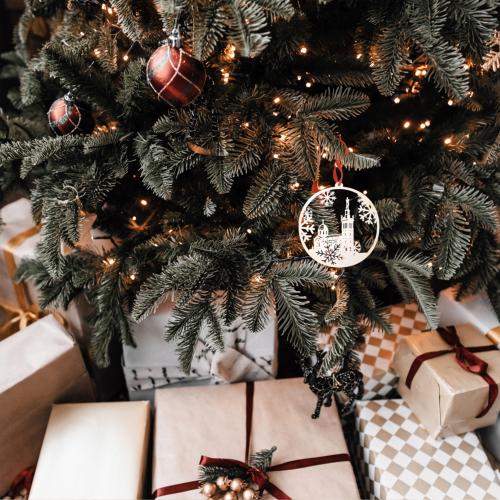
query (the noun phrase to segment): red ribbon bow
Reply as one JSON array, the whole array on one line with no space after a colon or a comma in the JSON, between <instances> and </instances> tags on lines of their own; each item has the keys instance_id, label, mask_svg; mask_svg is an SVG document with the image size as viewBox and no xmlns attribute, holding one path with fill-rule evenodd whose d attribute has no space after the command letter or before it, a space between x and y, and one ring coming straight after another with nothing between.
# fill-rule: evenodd
<instances>
[{"instance_id":1,"label":"red ribbon bow","mask_svg":"<svg viewBox=\"0 0 500 500\"><path fill-rule=\"evenodd\" d=\"M225 468L237 467L243 469L248 475L252 481L258 485L260 491L265 490L267 491L278 500L293 500L288 495L270 481L267 473L244 462L232 459L218 458L214 458L202 456L200 460L200 465L205 466L217 466ZM350 457L347 453L331 455L295 460L276 465L270 467L268 471L276 471L291 470L331 463L349 461ZM245 454L248 459L249 453L251 426L252 428L254 382L247 382L246 387L246 441ZM192 481L158 488L153 494L154 498L193 490L197 489L200 485L199 481Z\"/></svg>"},{"instance_id":2,"label":"red ribbon bow","mask_svg":"<svg viewBox=\"0 0 500 500\"><path fill-rule=\"evenodd\" d=\"M440 336L451 348L451 349L430 352L419 355L414 360L407 375L406 382L406 386L410 389L413 380L417 372L424 361L438 357L450 353L455 353L455 357L456 361L461 368L473 374L480 375L488 385L488 400L486 406L476 417L477 418L484 416L490 410L498 395L498 387L495 381L487 374L488 364L473 353L478 352L483 352L495 350L496 346L492 345L469 347L465 347L461 342L454 326L444 328L441 327L436 330Z\"/></svg>"}]
</instances>

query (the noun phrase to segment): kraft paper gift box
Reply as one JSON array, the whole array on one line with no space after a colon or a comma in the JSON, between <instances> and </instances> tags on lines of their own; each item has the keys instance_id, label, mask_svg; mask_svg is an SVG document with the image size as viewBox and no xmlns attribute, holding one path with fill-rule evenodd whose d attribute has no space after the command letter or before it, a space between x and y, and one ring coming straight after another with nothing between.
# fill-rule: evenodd
<instances>
[{"instance_id":1,"label":"kraft paper gift box","mask_svg":"<svg viewBox=\"0 0 500 500\"><path fill-rule=\"evenodd\" d=\"M440 316L440 325L444 326L453 325L470 324L476 327L484 334L495 344L500 348L500 322L486 293L482 293L464 298L459 301L455 300L455 292L452 287L441 292L439 296L438 305Z\"/></svg>"},{"instance_id":2,"label":"kraft paper gift box","mask_svg":"<svg viewBox=\"0 0 500 500\"><path fill-rule=\"evenodd\" d=\"M153 393L153 389L172 384L196 382L208 384L215 381L230 382L265 379L274 377L277 371L277 325L274 315L270 320L264 330L255 334L248 331L242 319L238 318L228 326L223 326L225 343L225 351L215 353L208 348L204 339L208 331L202 331L196 348L190 373L186 374L179 368L175 342L166 342L163 338L165 326L171 318L175 302L169 299L161 305L155 313L133 327L133 333L137 347L123 346L123 359L124 371L131 398L135 399L135 392L150 399L148 395Z\"/></svg>"},{"instance_id":3,"label":"kraft paper gift box","mask_svg":"<svg viewBox=\"0 0 500 500\"><path fill-rule=\"evenodd\" d=\"M54 317L46 316L0 342L0 495L7 490L11 482L20 471L35 464L39 453L52 404L56 402L90 401L94 399L93 389L82 359L78 346Z\"/></svg>"},{"instance_id":4,"label":"kraft paper gift box","mask_svg":"<svg viewBox=\"0 0 500 500\"><path fill-rule=\"evenodd\" d=\"M471 499L492 500L500 498L500 487L496 480L495 474L475 432L469 432L461 436L451 436L441 440L436 440L431 437L402 399L363 401L356 403L356 426L359 433L359 438L361 466L365 474L365 482L371 498L384 499Z\"/></svg>"},{"instance_id":5,"label":"kraft paper gift box","mask_svg":"<svg viewBox=\"0 0 500 500\"><path fill-rule=\"evenodd\" d=\"M393 333L387 333L380 328L369 329L365 335L365 342L355 350L360 357L360 370L364 378L364 390L363 400L385 397L397 387L398 379L397 375L389 368L399 341L403 337L424 331L428 328L425 316L418 309L417 303L405 304L388 306L387 311L389 322L392 326ZM320 334L320 346L324 347L334 342L334 331L333 336Z\"/></svg>"},{"instance_id":6,"label":"kraft paper gift box","mask_svg":"<svg viewBox=\"0 0 500 500\"><path fill-rule=\"evenodd\" d=\"M150 412L149 402L113 402L111 403L98 403L54 405L51 414L29 496L30 500L120 500L144 498L143 491L145 469L147 458Z\"/></svg>"},{"instance_id":7,"label":"kraft paper gift box","mask_svg":"<svg viewBox=\"0 0 500 500\"><path fill-rule=\"evenodd\" d=\"M414 335L404 338L400 343L393 362L393 368L400 377L398 391L415 414L433 437L442 437L474 430L495 423L500 407L500 398L496 396L500 382L500 353L485 335L471 325L462 325ZM457 341L470 350L464 352L462 347L453 348ZM472 366L471 370L482 373L473 373L465 368L466 363ZM490 401L492 405L485 414Z\"/></svg>"},{"instance_id":8,"label":"kraft paper gift box","mask_svg":"<svg viewBox=\"0 0 500 500\"><path fill-rule=\"evenodd\" d=\"M29 200L22 198L3 207L0 211L0 217L4 224L0 233L0 280L5 285L0 288L0 303L26 311L37 313L39 309L37 305L38 295L35 287L29 283L15 283L14 277L17 267L23 259L35 257L35 249L40 240L40 228L36 226L31 214L31 204ZM57 311L64 316L68 329L79 338L83 338L87 329L84 318L88 310L87 304L82 299L73 301L66 311Z\"/></svg>"},{"instance_id":9,"label":"kraft paper gift box","mask_svg":"<svg viewBox=\"0 0 500 500\"><path fill-rule=\"evenodd\" d=\"M186 482L197 481L199 474L198 464L202 455L214 458L221 458L245 461L247 414L250 414L248 446L249 455L276 446L272 464L276 466L292 460L335 456L341 461L294 469L268 472L270 482L295 500L336 498L346 500L359 498L355 477L350 463L338 413L335 406L323 408L320 419L310 419L316 403L316 398L301 379L281 379L244 384L236 384L200 387L160 389L156 391L156 417L153 459L153 491L157 491L158 498L170 499L197 500L201 497L195 484L194 489L169 495L164 488ZM262 499L274 498L266 491ZM254 388L253 398L247 389Z\"/></svg>"}]
</instances>

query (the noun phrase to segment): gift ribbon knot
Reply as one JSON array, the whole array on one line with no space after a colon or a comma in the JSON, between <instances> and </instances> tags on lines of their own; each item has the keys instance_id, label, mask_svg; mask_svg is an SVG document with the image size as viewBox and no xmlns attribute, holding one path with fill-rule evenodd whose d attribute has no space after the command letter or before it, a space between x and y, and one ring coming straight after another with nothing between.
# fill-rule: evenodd
<instances>
[{"instance_id":1,"label":"gift ribbon knot","mask_svg":"<svg viewBox=\"0 0 500 500\"><path fill-rule=\"evenodd\" d=\"M199 464L203 466L219 466L225 468L237 467L243 469L249 476L252 481L258 485L260 491L266 490L270 494L277 500L292 500L292 498L271 482L266 472L252 466L245 462L233 459L217 458L202 456L200 460ZM332 463L350 461L350 456L346 453L337 454L294 460L271 466L268 471L281 471L298 469ZM246 382L246 435L245 456L247 460L249 456L250 438L252 424L253 408L254 386L254 382ZM158 488L153 494L153 498L180 493L197 489L200 485L200 481L192 481Z\"/></svg>"},{"instance_id":2,"label":"gift ribbon knot","mask_svg":"<svg viewBox=\"0 0 500 500\"><path fill-rule=\"evenodd\" d=\"M488 398L486 406L480 411L476 418L484 416L490 410L498 395L498 386L491 376L487 372L489 364L474 354L476 352L483 352L496 350L496 346L492 345L468 347L465 347L460 340L455 327L451 326L445 328L441 327L437 329L438 335L452 348L450 349L428 352L417 356L413 361L408 372L406 380L406 386L410 389L413 380L420 367L425 361L448 354L454 353L457 364L463 369L473 374L481 376L488 385Z\"/></svg>"}]
</instances>

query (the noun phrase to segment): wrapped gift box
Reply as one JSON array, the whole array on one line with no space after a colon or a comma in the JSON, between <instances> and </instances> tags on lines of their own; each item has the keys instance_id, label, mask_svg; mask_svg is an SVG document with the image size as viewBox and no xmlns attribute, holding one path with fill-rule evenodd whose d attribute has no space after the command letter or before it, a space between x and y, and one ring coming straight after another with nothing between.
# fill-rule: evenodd
<instances>
[{"instance_id":1,"label":"wrapped gift box","mask_svg":"<svg viewBox=\"0 0 500 500\"><path fill-rule=\"evenodd\" d=\"M416 417L401 399L391 400L363 401L356 404L356 425L359 432L359 437L367 486L372 497L380 499L432 499L453 498L500 499L500 487L496 480L494 472L476 434L471 432L467 433L462 436L451 436L442 440L433 440Z\"/></svg>"},{"instance_id":2,"label":"wrapped gift box","mask_svg":"<svg viewBox=\"0 0 500 500\"><path fill-rule=\"evenodd\" d=\"M0 494L6 491L14 478L22 469L35 465L53 402L92 401L95 396L78 347L73 340L52 316L47 316L0 342L0 457L8 457L8 460L0 459Z\"/></svg>"},{"instance_id":3,"label":"wrapped gift box","mask_svg":"<svg viewBox=\"0 0 500 500\"><path fill-rule=\"evenodd\" d=\"M357 499L359 496L352 468L348 458L340 420L335 406L324 408L318 421L310 418L316 403L316 398L303 383L302 379L282 379L255 382L253 398L247 392L248 384L237 384L202 387L160 389L156 391L156 420L153 465L153 490L197 479L199 474L198 465L201 455L245 461L247 411L251 408L251 429L249 433L249 454L276 446L272 464L276 465L293 460L342 454L342 461L290 470L268 472L271 482L293 499L327 498ZM167 499L200 499L199 491L193 490L159 497ZM266 493L263 498L274 498Z\"/></svg>"},{"instance_id":4,"label":"wrapped gift box","mask_svg":"<svg viewBox=\"0 0 500 500\"><path fill-rule=\"evenodd\" d=\"M386 310L394 333L387 333L379 328L371 329L365 336L365 343L356 350L360 358L360 370L364 377L364 386L365 390L362 400L370 400L375 398L385 397L397 387L398 378L396 374L390 370L390 365L400 338L416 333L420 333L428 328L425 316L418 309L417 304L399 304L391 306ZM320 347L326 347L334 341L334 331L332 335L320 335Z\"/></svg>"},{"instance_id":5,"label":"wrapped gift box","mask_svg":"<svg viewBox=\"0 0 500 500\"><path fill-rule=\"evenodd\" d=\"M462 433L493 424L500 409L500 398L496 398L492 406L486 414L477 418L485 407L490 395L490 386L482 375L468 371L457 362L457 356L461 352L449 352L451 347L438 332L432 331L414 335L402 339L393 361L393 368L399 375L398 391L432 436L439 437ZM462 325L450 330L455 332L464 347L487 347L493 350L471 353L487 364L487 375L493 380L492 384L496 385L500 384L500 353L491 342L474 327L470 325ZM426 360L415 370L417 357L442 351L446 353Z\"/></svg>"},{"instance_id":6,"label":"wrapped gift box","mask_svg":"<svg viewBox=\"0 0 500 500\"><path fill-rule=\"evenodd\" d=\"M209 349L204 339L206 334L202 331L196 347L190 374L186 374L179 368L175 343L163 341L165 326L171 318L175 302L168 300L159 307L158 311L135 326L133 332L137 347L124 346L123 353L125 375L131 398L134 392L140 391L143 396L146 391L167 385L183 382L201 382L209 383L214 381L235 382L246 380L256 380L274 377L277 370L277 324L273 317L264 330L256 334L249 332L241 318L236 319L231 325L223 327L226 350L222 353L215 353Z\"/></svg>"},{"instance_id":7,"label":"wrapped gift box","mask_svg":"<svg viewBox=\"0 0 500 500\"><path fill-rule=\"evenodd\" d=\"M500 322L485 292L477 295L467 297L459 301L455 301L455 292L452 287L441 292L439 296L438 305L440 316L440 325L445 326L451 325L470 324L476 327L500 348Z\"/></svg>"},{"instance_id":8,"label":"wrapped gift box","mask_svg":"<svg viewBox=\"0 0 500 500\"><path fill-rule=\"evenodd\" d=\"M115 402L109 403L67 404L53 406L30 493L29 500L81 500L119 500L144 498L143 489L148 446L150 407L149 402Z\"/></svg>"},{"instance_id":9,"label":"wrapped gift box","mask_svg":"<svg viewBox=\"0 0 500 500\"><path fill-rule=\"evenodd\" d=\"M17 266L24 258L34 258L36 247L40 240L40 228L36 226L32 218L30 201L22 198L3 207L0 211L0 217L4 224L0 233L0 278L4 284L0 291L0 303L20 308L25 311L37 311L38 294L34 286L29 283L15 283L14 278ZM87 332L85 317L88 313L88 304L82 299L77 299L70 304L67 311L57 310L64 316L68 330L80 339L83 339ZM90 244L85 239L87 248ZM85 229L82 233L86 233Z\"/></svg>"}]
</instances>

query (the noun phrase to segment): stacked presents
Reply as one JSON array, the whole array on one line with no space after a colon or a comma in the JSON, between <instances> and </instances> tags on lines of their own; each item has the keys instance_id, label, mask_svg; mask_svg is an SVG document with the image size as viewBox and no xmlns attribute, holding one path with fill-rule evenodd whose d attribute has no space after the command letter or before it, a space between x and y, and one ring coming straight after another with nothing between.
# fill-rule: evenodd
<instances>
[{"instance_id":1,"label":"stacked presents","mask_svg":"<svg viewBox=\"0 0 500 500\"><path fill-rule=\"evenodd\" d=\"M138 349L124 349L123 367L131 401L95 402L95 391L77 342L86 335L80 325L84 323L79 310L41 316L33 290L13 285L1 296L3 335L0 345L0 494L14 498L28 495L32 499L104 499L149 498L196 499L202 497L229 500L267 498L287 499L428 498L500 498L493 460L499 457L497 416L499 412L500 355L496 318L482 296L458 304L448 290L439 298L444 328L428 332L425 319L414 305L392 306L389 312L394 334L371 331L359 353L367 391L355 410L359 454L349 454L342 423L335 405L323 409L320 419L310 419L317 399L299 379L272 380L277 371L276 321L271 320L261 335L250 336L239 318L225 329L226 352L215 354L205 347L202 334L190 375L178 371L174 346L161 341L161 330L172 313L173 304L170 300L134 330ZM15 209L7 205L1 214L7 228L0 238L3 255L0 268L10 286L18 258L31 253L38 233L29 219L29 204L21 199ZM152 401L155 409L151 425Z\"/></svg>"},{"instance_id":2,"label":"stacked presents","mask_svg":"<svg viewBox=\"0 0 500 500\"><path fill-rule=\"evenodd\" d=\"M356 404L355 414L359 443L359 460L367 496L374 498L500 498L500 487L495 466L499 457L498 441L499 425L496 420L500 410L498 391L500 380L500 352L497 347L500 332L497 319L486 297L479 296L460 302L454 301L452 289L440 294L439 304L443 326L434 331L425 331L421 324L426 320L411 306L394 306L391 311L399 318L407 316L403 331L403 321L396 321L394 339L389 342L381 332L371 332L361 356L367 383L380 389L379 399L361 401ZM388 363L390 370L386 383L380 383L381 373L376 366L377 362ZM394 388L403 399L383 399ZM418 329L412 328L412 322L419 325Z\"/></svg>"}]
</instances>

